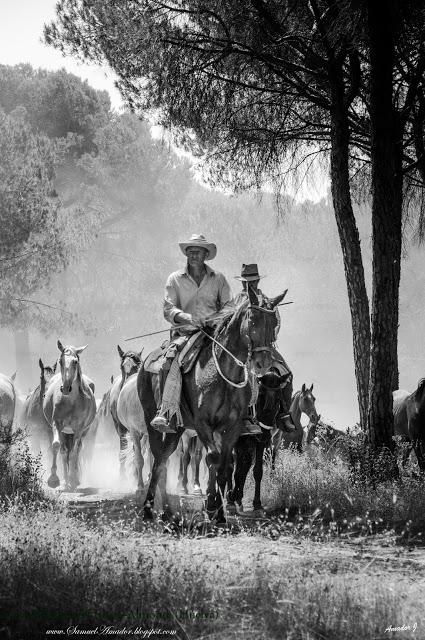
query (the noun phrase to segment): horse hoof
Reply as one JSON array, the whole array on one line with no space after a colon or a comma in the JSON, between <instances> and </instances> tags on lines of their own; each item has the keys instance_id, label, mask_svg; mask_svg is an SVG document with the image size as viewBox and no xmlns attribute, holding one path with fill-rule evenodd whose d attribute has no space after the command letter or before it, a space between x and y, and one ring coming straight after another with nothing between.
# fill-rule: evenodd
<instances>
[{"instance_id":1,"label":"horse hoof","mask_svg":"<svg viewBox=\"0 0 425 640\"><path fill-rule=\"evenodd\" d=\"M267 515L265 510L261 507L262 508L254 508L252 512L252 516L255 518L263 518Z\"/></svg>"},{"instance_id":2,"label":"horse hoof","mask_svg":"<svg viewBox=\"0 0 425 640\"><path fill-rule=\"evenodd\" d=\"M182 487L179 490L179 495L183 495L184 496L188 495L188 490L186 486L186 488Z\"/></svg>"},{"instance_id":3,"label":"horse hoof","mask_svg":"<svg viewBox=\"0 0 425 640\"><path fill-rule=\"evenodd\" d=\"M237 505L237 509L238 513L242 513L244 512L244 508L242 503L238 503Z\"/></svg>"},{"instance_id":4,"label":"horse hoof","mask_svg":"<svg viewBox=\"0 0 425 640\"><path fill-rule=\"evenodd\" d=\"M201 496L203 495L202 490L200 487L201 486L195 486L193 490L193 495L197 496Z\"/></svg>"},{"instance_id":5,"label":"horse hoof","mask_svg":"<svg viewBox=\"0 0 425 640\"><path fill-rule=\"evenodd\" d=\"M53 488L57 488L60 484L60 483L59 479L57 475L51 475L48 479L47 483L49 487Z\"/></svg>"}]
</instances>

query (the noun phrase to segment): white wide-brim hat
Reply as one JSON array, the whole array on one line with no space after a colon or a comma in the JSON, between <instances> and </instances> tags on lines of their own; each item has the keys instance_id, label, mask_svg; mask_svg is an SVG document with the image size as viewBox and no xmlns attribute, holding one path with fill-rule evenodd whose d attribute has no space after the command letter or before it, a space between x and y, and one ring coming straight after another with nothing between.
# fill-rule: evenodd
<instances>
[{"instance_id":1,"label":"white wide-brim hat","mask_svg":"<svg viewBox=\"0 0 425 640\"><path fill-rule=\"evenodd\" d=\"M205 260L210 260L214 259L217 253L217 248L215 244L207 241L203 235L193 234L188 242L179 242L180 248L184 255L186 255L186 250L190 247L197 247L206 249L208 251L208 255L206 256Z\"/></svg>"}]
</instances>

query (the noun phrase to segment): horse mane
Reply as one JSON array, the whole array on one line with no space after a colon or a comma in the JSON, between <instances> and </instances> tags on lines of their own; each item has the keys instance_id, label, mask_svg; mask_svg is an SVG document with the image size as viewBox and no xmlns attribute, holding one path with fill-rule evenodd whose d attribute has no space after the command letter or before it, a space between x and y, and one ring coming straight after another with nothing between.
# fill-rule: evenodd
<instances>
[{"instance_id":1,"label":"horse mane","mask_svg":"<svg viewBox=\"0 0 425 640\"><path fill-rule=\"evenodd\" d=\"M298 399L302 392L300 389L293 394L291 401L291 406L293 402Z\"/></svg>"},{"instance_id":2,"label":"horse mane","mask_svg":"<svg viewBox=\"0 0 425 640\"><path fill-rule=\"evenodd\" d=\"M226 314L220 321L216 326L214 333L214 338L217 339L224 329L231 325L236 324L242 314L242 311L248 307L249 300L242 300L235 310Z\"/></svg>"}]
</instances>

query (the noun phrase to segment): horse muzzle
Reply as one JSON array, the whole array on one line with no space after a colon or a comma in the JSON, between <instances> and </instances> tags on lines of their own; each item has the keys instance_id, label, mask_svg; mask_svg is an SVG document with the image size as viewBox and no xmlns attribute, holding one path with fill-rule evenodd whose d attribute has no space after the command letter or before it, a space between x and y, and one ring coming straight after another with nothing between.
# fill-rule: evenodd
<instances>
[{"instance_id":1,"label":"horse muzzle","mask_svg":"<svg viewBox=\"0 0 425 640\"><path fill-rule=\"evenodd\" d=\"M68 395L71 393L72 389L72 384L68 384L66 385L62 385L60 388L61 393L64 395Z\"/></svg>"},{"instance_id":2,"label":"horse muzzle","mask_svg":"<svg viewBox=\"0 0 425 640\"><path fill-rule=\"evenodd\" d=\"M262 376L267 373L270 368L271 364L271 358L270 353L263 351L265 352L254 353L252 357L251 364L251 368L253 372L258 376Z\"/></svg>"}]
</instances>

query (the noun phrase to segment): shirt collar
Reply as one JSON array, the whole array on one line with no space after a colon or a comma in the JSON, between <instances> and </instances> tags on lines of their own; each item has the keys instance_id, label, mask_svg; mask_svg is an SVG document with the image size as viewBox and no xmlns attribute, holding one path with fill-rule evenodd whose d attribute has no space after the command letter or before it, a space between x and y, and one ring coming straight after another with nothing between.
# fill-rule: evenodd
<instances>
[{"instance_id":1,"label":"shirt collar","mask_svg":"<svg viewBox=\"0 0 425 640\"><path fill-rule=\"evenodd\" d=\"M205 264L204 264L206 271L207 276L213 276L215 275L215 271L209 265ZM180 270L180 273L189 277L190 277L190 273L189 275L187 264L186 264L184 268Z\"/></svg>"}]
</instances>

